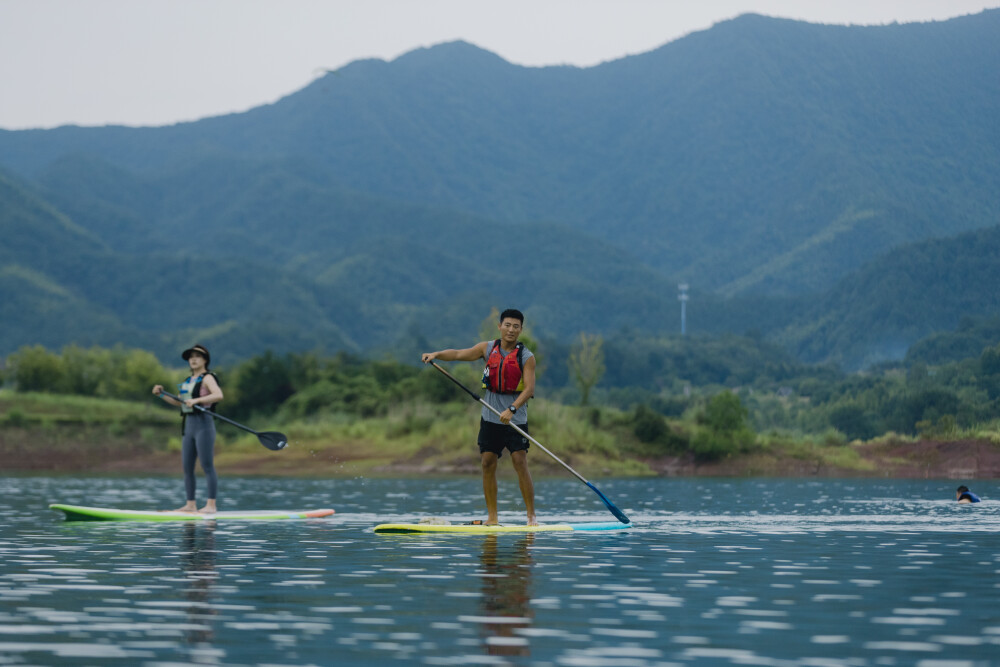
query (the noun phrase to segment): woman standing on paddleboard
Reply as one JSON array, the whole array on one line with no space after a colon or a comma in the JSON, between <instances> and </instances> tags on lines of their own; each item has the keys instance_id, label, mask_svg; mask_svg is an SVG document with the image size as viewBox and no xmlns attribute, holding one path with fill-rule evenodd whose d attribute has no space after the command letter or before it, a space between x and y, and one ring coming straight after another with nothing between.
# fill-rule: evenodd
<instances>
[{"instance_id":1,"label":"woman standing on paddleboard","mask_svg":"<svg viewBox=\"0 0 1000 667\"><path fill-rule=\"evenodd\" d=\"M217 513L217 474L214 467L214 447L216 436L214 420L209 414L193 407L199 404L204 409L214 411L216 406L224 397L215 375L209 371L210 353L203 345L195 345L182 353L182 358L188 362L191 374L179 387L179 401L163 394L163 385L155 385L151 392L171 404L181 408L182 418L182 461L185 480L186 504L177 511ZM199 460L207 482L207 498L205 506L201 510L197 510L196 500L195 461Z\"/></svg>"}]
</instances>

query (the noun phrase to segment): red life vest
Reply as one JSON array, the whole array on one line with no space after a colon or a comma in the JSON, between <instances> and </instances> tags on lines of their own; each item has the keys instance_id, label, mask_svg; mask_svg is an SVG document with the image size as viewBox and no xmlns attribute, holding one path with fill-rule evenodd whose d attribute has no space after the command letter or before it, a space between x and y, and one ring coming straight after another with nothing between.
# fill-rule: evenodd
<instances>
[{"instance_id":1,"label":"red life vest","mask_svg":"<svg viewBox=\"0 0 1000 667\"><path fill-rule=\"evenodd\" d=\"M524 345L518 342L512 352L505 355L501 354L500 339L496 339L487 358L487 363L483 376L483 386L494 393L515 394L523 390L523 383L522 372L523 364L522 360Z\"/></svg>"}]
</instances>

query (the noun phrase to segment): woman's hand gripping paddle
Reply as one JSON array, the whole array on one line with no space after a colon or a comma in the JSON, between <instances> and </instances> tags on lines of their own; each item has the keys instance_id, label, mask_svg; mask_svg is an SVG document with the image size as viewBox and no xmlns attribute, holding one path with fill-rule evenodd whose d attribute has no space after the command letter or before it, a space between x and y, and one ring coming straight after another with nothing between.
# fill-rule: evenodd
<instances>
[{"instance_id":1,"label":"woman's hand gripping paddle","mask_svg":"<svg viewBox=\"0 0 1000 667\"><path fill-rule=\"evenodd\" d=\"M287 437L283 433L273 431L259 432L205 408L199 405L194 405L193 407L217 419L221 420L253 434L257 436L261 445L270 450L277 451L286 447L288 443ZM183 403L180 398L162 390L160 395L170 397L179 402Z\"/></svg>"},{"instance_id":2,"label":"woman's hand gripping paddle","mask_svg":"<svg viewBox=\"0 0 1000 667\"><path fill-rule=\"evenodd\" d=\"M630 519L606 497L603 493L567 464L546 448L526 432L513 423L509 423L509 425L561 465L595 492L613 515L621 522L625 524L631 524ZM483 399L466 387L434 361L429 362L439 371L463 390L471 397L482 404L499 417L501 413L491 406Z\"/></svg>"}]
</instances>

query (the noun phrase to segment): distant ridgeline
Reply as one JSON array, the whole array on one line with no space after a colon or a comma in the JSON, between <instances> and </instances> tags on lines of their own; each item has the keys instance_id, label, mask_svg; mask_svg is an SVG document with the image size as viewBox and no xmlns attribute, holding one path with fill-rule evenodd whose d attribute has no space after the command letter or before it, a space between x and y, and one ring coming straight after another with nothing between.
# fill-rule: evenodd
<instances>
[{"instance_id":1,"label":"distant ridgeline","mask_svg":"<svg viewBox=\"0 0 1000 667\"><path fill-rule=\"evenodd\" d=\"M424 343L451 347L474 343L479 322L494 307L519 306L538 336L568 339L582 331L612 336L625 329L663 335L680 331L677 282L691 284L687 330L693 334L751 333L786 346L803 362L832 361L850 369L902 356L921 337L955 328L963 316L995 314L1000 180L1000 9L942 22L871 27L824 26L746 14L651 51L593 67L521 68L464 42L413 51L392 61L354 62L273 104L241 113L164 127L0 131L0 356L26 344L134 344L167 358L195 339L238 359L267 350L410 354Z\"/></svg>"}]
</instances>

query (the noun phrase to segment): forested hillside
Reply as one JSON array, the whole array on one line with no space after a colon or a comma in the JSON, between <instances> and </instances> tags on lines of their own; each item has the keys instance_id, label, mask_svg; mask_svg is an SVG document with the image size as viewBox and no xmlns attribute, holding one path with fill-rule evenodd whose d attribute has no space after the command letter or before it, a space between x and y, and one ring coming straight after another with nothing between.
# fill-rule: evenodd
<instances>
[{"instance_id":1,"label":"forested hillside","mask_svg":"<svg viewBox=\"0 0 1000 667\"><path fill-rule=\"evenodd\" d=\"M676 283L690 282L689 332L751 334L789 345L801 359L857 365L904 355L908 346L925 335L955 327L962 316L995 313L998 303L974 282L994 270L986 236L961 250L980 254L964 273L931 255L968 242L959 234L1000 224L1000 77L1000 9L939 23L860 27L821 26L748 14L643 54L589 68L516 66L467 43L452 43L415 51L394 61L356 61L278 102L248 112L159 128L85 128L0 132L0 231L0 295L5 312L25 315L5 322L0 355L26 343L131 343L163 354L197 338L240 358L268 349L401 352L422 344L458 345L471 339L490 307L521 306L539 335L568 338L583 330L611 335L628 328L656 335L679 331ZM941 285L964 296L940 309ZM923 251L892 249L924 241Z\"/></svg>"},{"instance_id":2,"label":"forested hillside","mask_svg":"<svg viewBox=\"0 0 1000 667\"><path fill-rule=\"evenodd\" d=\"M996 287L1000 282L1000 225L944 239L921 242L900 247L847 278L825 295L805 308L796 323L776 337L802 359L808 361L831 360L855 369L885 359L903 358L911 344L936 332L952 332L966 319L1000 312L1000 294ZM936 363L961 359L948 351L952 345L933 353L925 346L923 360ZM965 348L970 356L979 355L985 341L978 336L978 342Z\"/></svg>"}]
</instances>

